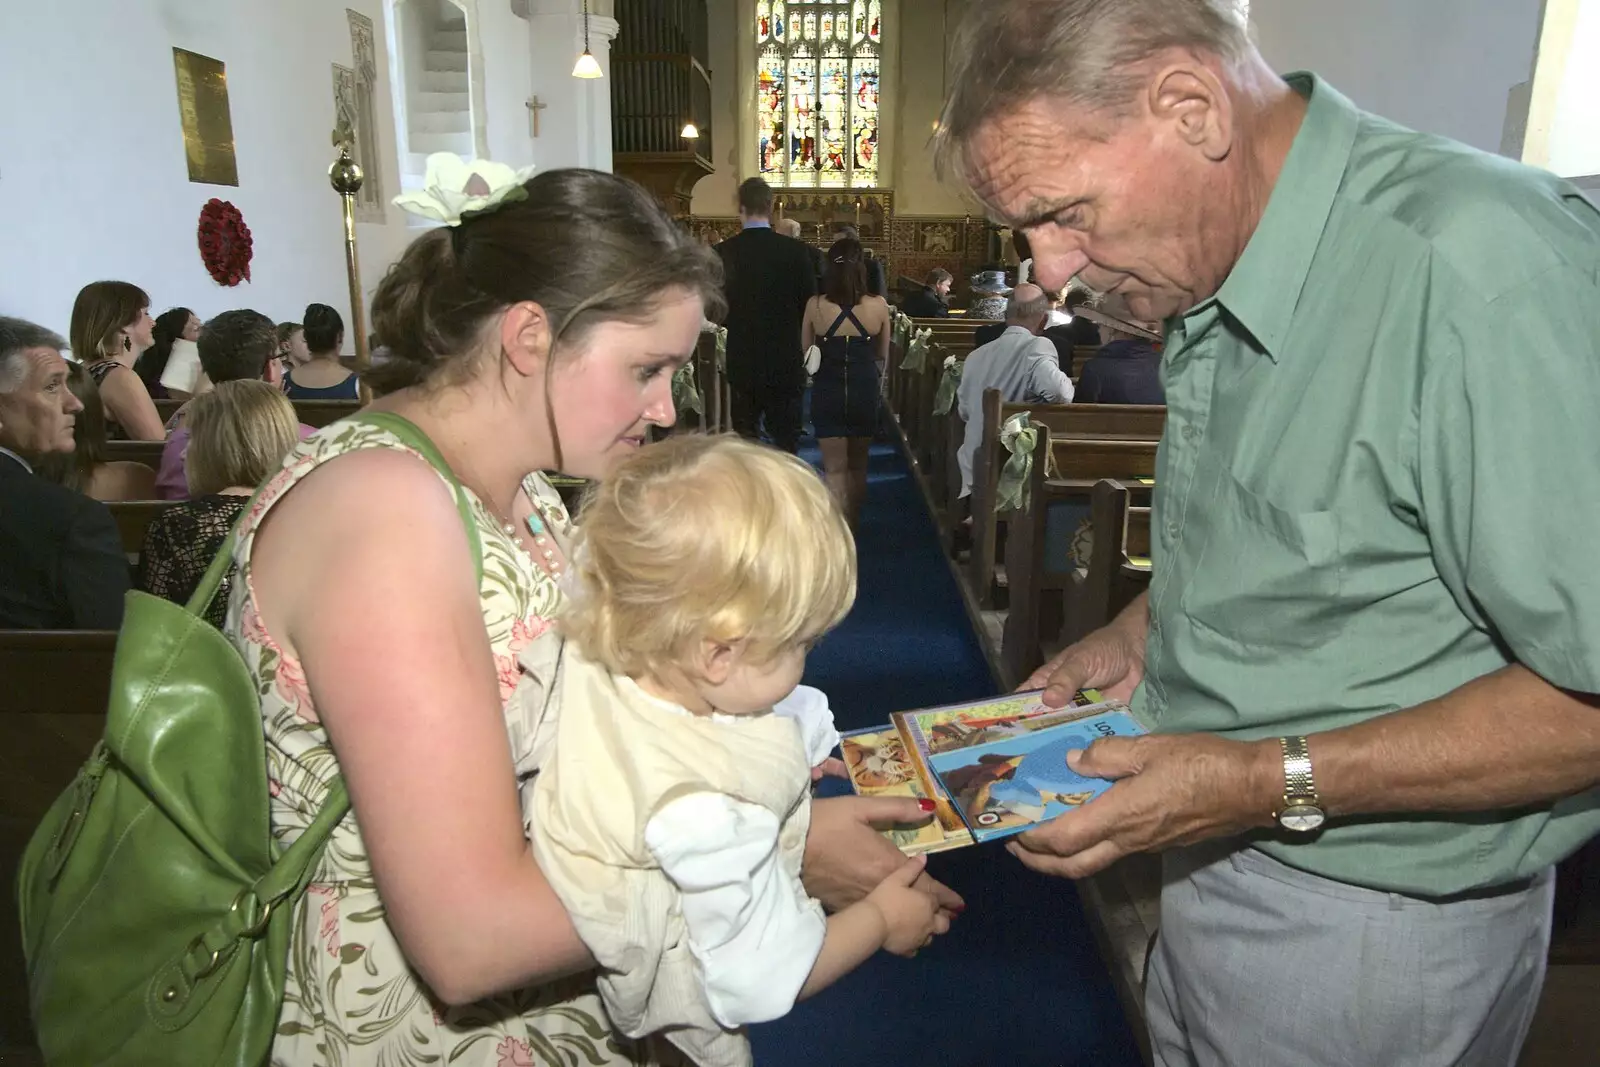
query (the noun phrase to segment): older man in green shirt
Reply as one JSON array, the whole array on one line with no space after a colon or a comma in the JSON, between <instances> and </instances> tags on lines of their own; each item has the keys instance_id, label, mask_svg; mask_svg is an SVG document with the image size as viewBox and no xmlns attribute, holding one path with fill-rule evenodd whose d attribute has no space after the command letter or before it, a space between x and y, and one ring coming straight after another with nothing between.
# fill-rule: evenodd
<instances>
[{"instance_id":1,"label":"older man in green shirt","mask_svg":"<svg viewBox=\"0 0 1600 1067\"><path fill-rule=\"evenodd\" d=\"M1589 552L1600 511L1600 214L1574 187L1549 175L1366 115L1314 74L1276 76L1250 43L1230 0L996 0L975 10L951 53L958 65L940 131L941 160L1031 243L1038 282L1053 288L1073 277L1124 297L1141 319L1165 319L1168 421L1159 459L1153 530L1154 580L1148 595L1034 676L1057 703L1082 684L1131 698L1152 737L1102 742L1072 759L1078 771L1121 780L1099 800L1017 840L1011 850L1031 868L1078 878L1134 851L1164 851L1162 926L1145 995L1157 1063L1276 1067L1289 1064L1514 1064L1539 994L1549 936L1552 865L1600 830L1600 573Z\"/></svg>"}]
</instances>

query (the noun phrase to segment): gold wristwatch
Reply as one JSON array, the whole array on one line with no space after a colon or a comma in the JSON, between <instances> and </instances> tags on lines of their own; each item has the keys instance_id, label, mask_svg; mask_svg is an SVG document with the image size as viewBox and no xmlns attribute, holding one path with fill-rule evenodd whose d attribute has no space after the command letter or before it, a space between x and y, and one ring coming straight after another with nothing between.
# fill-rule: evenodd
<instances>
[{"instance_id":1,"label":"gold wristwatch","mask_svg":"<svg viewBox=\"0 0 1600 1067\"><path fill-rule=\"evenodd\" d=\"M1281 808L1273 814L1282 828L1297 833L1307 833L1322 828L1326 818L1320 797L1316 791L1307 743L1305 737L1280 737L1279 741L1283 751L1284 789Z\"/></svg>"}]
</instances>

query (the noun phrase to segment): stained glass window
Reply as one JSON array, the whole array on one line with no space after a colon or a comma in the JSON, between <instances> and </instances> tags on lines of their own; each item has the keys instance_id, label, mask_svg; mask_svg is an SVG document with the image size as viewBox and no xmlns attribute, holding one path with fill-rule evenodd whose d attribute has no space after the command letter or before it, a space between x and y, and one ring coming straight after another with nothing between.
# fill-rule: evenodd
<instances>
[{"instance_id":1,"label":"stained glass window","mask_svg":"<svg viewBox=\"0 0 1600 1067\"><path fill-rule=\"evenodd\" d=\"M883 39L881 0L760 0L756 5L755 41L757 60L756 144L758 172L776 187L873 187L879 183L878 152L881 54Z\"/></svg>"}]
</instances>

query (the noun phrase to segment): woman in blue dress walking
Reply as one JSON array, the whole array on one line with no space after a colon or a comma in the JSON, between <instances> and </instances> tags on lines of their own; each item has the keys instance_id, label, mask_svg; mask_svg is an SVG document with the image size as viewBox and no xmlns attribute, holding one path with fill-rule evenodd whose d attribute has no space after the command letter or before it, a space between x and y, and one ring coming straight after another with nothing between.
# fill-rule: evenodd
<instances>
[{"instance_id":1,"label":"woman in blue dress walking","mask_svg":"<svg viewBox=\"0 0 1600 1067\"><path fill-rule=\"evenodd\" d=\"M802 348L819 345L822 361L813 379L811 402L812 425L820 444L827 483L854 530L867 485L868 454L877 426L881 393L880 382L889 352L891 310L884 297L869 295L863 246L854 238L842 238L830 247L823 276L822 293L809 301L802 327Z\"/></svg>"}]
</instances>

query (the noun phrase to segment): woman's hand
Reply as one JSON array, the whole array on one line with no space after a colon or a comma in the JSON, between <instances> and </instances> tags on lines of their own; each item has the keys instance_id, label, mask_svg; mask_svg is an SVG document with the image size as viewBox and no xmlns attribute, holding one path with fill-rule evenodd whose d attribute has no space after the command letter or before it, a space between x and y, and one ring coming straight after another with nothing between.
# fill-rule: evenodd
<instances>
[{"instance_id":1,"label":"woman's hand","mask_svg":"<svg viewBox=\"0 0 1600 1067\"><path fill-rule=\"evenodd\" d=\"M931 817L932 810L914 798L865 797L836 797L814 801L801 878L809 894L836 912L863 898L906 862L906 857L878 831L892 826L921 824ZM961 896L923 872L913 887L931 895L946 921L965 908Z\"/></svg>"}]
</instances>

